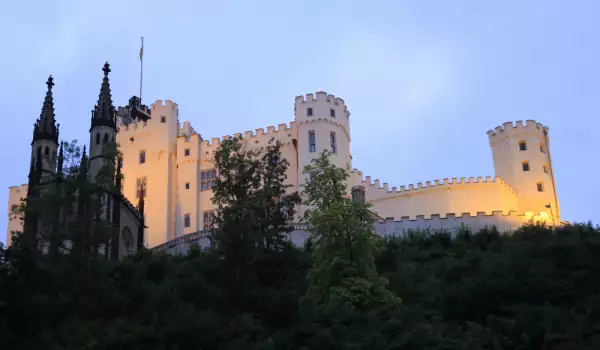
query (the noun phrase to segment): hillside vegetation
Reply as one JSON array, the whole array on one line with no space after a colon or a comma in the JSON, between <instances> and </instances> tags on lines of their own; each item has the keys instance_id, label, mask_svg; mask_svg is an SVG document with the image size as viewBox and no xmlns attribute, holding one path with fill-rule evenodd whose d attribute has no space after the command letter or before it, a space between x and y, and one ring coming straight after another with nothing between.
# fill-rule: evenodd
<instances>
[{"instance_id":1,"label":"hillside vegetation","mask_svg":"<svg viewBox=\"0 0 600 350\"><path fill-rule=\"evenodd\" d=\"M43 255L24 244L18 233L11 248L0 249L0 339L3 349L19 350L98 349L217 349L221 350L286 349L472 349L600 349L600 229L589 224L568 225L555 230L539 225L529 225L507 235L491 229L475 232L464 229L454 235L443 232L414 232L403 238L374 236L371 226L374 219L367 205L348 199L343 184L347 172L331 165L325 153L305 169L308 179L301 198L311 207L305 218L311 225L311 238L304 247L292 247L286 239L295 208L302 201L297 193L288 194L284 184L287 162L280 157L280 144L274 143L261 153L246 152L237 140L226 140L216 155L220 179L214 188L216 216L210 251L191 250L187 256L171 256L144 250L118 263L97 255L77 256L73 254ZM76 231L64 233L64 241L81 234Z\"/></svg>"}]
</instances>

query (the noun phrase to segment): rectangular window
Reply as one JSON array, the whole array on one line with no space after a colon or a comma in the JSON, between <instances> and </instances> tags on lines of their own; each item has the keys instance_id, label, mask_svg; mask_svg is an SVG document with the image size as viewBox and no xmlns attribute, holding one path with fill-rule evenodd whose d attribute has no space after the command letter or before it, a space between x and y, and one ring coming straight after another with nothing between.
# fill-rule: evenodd
<instances>
[{"instance_id":1,"label":"rectangular window","mask_svg":"<svg viewBox=\"0 0 600 350\"><path fill-rule=\"evenodd\" d=\"M307 108L307 116L313 116L313 109L311 108Z\"/></svg>"},{"instance_id":2,"label":"rectangular window","mask_svg":"<svg viewBox=\"0 0 600 350\"><path fill-rule=\"evenodd\" d=\"M189 182L185 184L185 186L186 190L190 189L190 183Z\"/></svg>"},{"instance_id":3,"label":"rectangular window","mask_svg":"<svg viewBox=\"0 0 600 350\"><path fill-rule=\"evenodd\" d=\"M310 153L316 152L316 143L315 132L313 131L309 131L309 152L312 152Z\"/></svg>"},{"instance_id":4,"label":"rectangular window","mask_svg":"<svg viewBox=\"0 0 600 350\"><path fill-rule=\"evenodd\" d=\"M537 188L538 192L544 192L544 190L543 183L539 182L541 183L537 183Z\"/></svg>"},{"instance_id":5,"label":"rectangular window","mask_svg":"<svg viewBox=\"0 0 600 350\"><path fill-rule=\"evenodd\" d=\"M519 142L519 147L520 151L524 151L528 149L527 148L526 141L523 140Z\"/></svg>"},{"instance_id":6,"label":"rectangular window","mask_svg":"<svg viewBox=\"0 0 600 350\"><path fill-rule=\"evenodd\" d=\"M546 153L546 149L545 148L544 143L540 143L540 150L542 153Z\"/></svg>"},{"instance_id":7,"label":"rectangular window","mask_svg":"<svg viewBox=\"0 0 600 350\"><path fill-rule=\"evenodd\" d=\"M144 164L146 160L146 152L147 151L143 150L141 152L140 150L139 157L139 162L140 164Z\"/></svg>"},{"instance_id":8,"label":"rectangular window","mask_svg":"<svg viewBox=\"0 0 600 350\"><path fill-rule=\"evenodd\" d=\"M203 213L203 225L204 229L208 229L212 227L214 223L214 211L207 211Z\"/></svg>"},{"instance_id":9,"label":"rectangular window","mask_svg":"<svg viewBox=\"0 0 600 350\"><path fill-rule=\"evenodd\" d=\"M333 154L336 154L337 150L336 143L336 136L335 132L330 132L330 136L331 150Z\"/></svg>"},{"instance_id":10,"label":"rectangular window","mask_svg":"<svg viewBox=\"0 0 600 350\"><path fill-rule=\"evenodd\" d=\"M191 225L191 215L188 213L184 215L184 226L185 228L189 228Z\"/></svg>"},{"instance_id":11,"label":"rectangular window","mask_svg":"<svg viewBox=\"0 0 600 350\"><path fill-rule=\"evenodd\" d=\"M160 122L163 123L167 122L166 121L166 116L161 116L160 118Z\"/></svg>"},{"instance_id":12,"label":"rectangular window","mask_svg":"<svg viewBox=\"0 0 600 350\"><path fill-rule=\"evenodd\" d=\"M530 162L525 161L523 162L522 163L522 167L523 171L528 171L530 170L529 163Z\"/></svg>"},{"instance_id":13,"label":"rectangular window","mask_svg":"<svg viewBox=\"0 0 600 350\"><path fill-rule=\"evenodd\" d=\"M137 178L136 183L136 198L138 199L146 196L147 181L145 176L143 177Z\"/></svg>"},{"instance_id":14,"label":"rectangular window","mask_svg":"<svg viewBox=\"0 0 600 350\"><path fill-rule=\"evenodd\" d=\"M330 109L330 116L335 118L336 114L335 116L335 110L334 109Z\"/></svg>"},{"instance_id":15,"label":"rectangular window","mask_svg":"<svg viewBox=\"0 0 600 350\"><path fill-rule=\"evenodd\" d=\"M543 169L544 173L548 174L549 172L549 170L547 166L545 165L544 164Z\"/></svg>"},{"instance_id":16,"label":"rectangular window","mask_svg":"<svg viewBox=\"0 0 600 350\"><path fill-rule=\"evenodd\" d=\"M184 154L185 156L189 156L190 154L190 149L184 149Z\"/></svg>"},{"instance_id":17,"label":"rectangular window","mask_svg":"<svg viewBox=\"0 0 600 350\"><path fill-rule=\"evenodd\" d=\"M121 169L123 168L123 160L124 159L120 158L118 160L118 168Z\"/></svg>"},{"instance_id":18,"label":"rectangular window","mask_svg":"<svg viewBox=\"0 0 600 350\"><path fill-rule=\"evenodd\" d=\"M217 178L218 178L216 169L211 170L203 171L201 173L201 186L200 184L201 191L208 190L212 189L214 186Z\"/></svg>"}]
</instances>

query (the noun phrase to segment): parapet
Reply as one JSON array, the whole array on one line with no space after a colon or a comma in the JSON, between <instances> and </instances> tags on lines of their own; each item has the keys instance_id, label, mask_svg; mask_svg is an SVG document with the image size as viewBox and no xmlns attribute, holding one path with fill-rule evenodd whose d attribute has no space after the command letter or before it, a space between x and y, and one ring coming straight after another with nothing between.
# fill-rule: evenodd
<instances>
[{"instance_id":1,"label":"parapet","mask_svg":"<svg viewBox=\"0 0 600 350\"><path fill-rule=\"evenodd\" d=\"M119 129L119 133L142 129L152 125L165 124L161 119L164 117L169 118L177 118L178 112L178 105L170 100L162 101L164 100L156 100L151 106L149 114L153 117L146 120L131 119L127 120L123 118L117 118L117 125ZM119 107L119 116L124 115L129 107ZM168 121L165 125L169 125Z\"/></svg>"},{"instance_id":2,"label":"parapet","mask_svg":"<svg viewBox=\"0 0 600 350\"><path fill-rule=\"evenodd\" d=\"M259 141L258 138L262 138L262 139L271 137L282 136L282 132L283 133L288 132L289 136L287 135L283 135L285 138L289 137L290 139L295 136L293 132L295 132L296 128L296 122L290 122L289 126L284 123L276 125L277 127L273 126L269 126L266 129L260 128L253 130L244 131L243 133L236 133L232 135L226 135L221 138L216 137L209 140L204 140L201 142L205 145L218 145L222 142L220 141L238 137L242 137L244 141L248 142L253 141Z\"/></svg>"},{"instance_id":3,"label":"parapet","mask_svg":"<svg viewBox=\"0 0 600 350\"><path fill-rule=\"evenodd\" d=\"M15 194L26 195L27 193L28 188L28 184L23 184L19 186L10 186L9 189L9 195Z\"/></svg>"},{"instance_id":4,"label":"parapet","mask_svg":"<svg viewBox=\"0 0 600 350\"><path fill-rule=\"evenodd\" d=\"M440 180L427 181L398 187L390 187L387 183L383 183L378 179L372 180L370 176L363 177L362 172L357 169L353 169L350 173L351 179L354 178L352 185L360 185L366 188L367 196L367 201L379 199L389 196L412 193L450 186L470 185L498 183L508 188L511 192L516 194L516 191L506 182L502 178L489 176L483 177L476 177L444 178Z\"/></svg>"},{"instance_id":5,"label":"parapet","mask_svg":"<svg viewBox=\"0 0 600 350\"><path fill-rule=\"evenodd\" d=\"M549 128L539 123L534 120L526 120L525 123L522 121L516 121L516 123L510 122L505 122L502 126L498 126L493 130L489 130L487 133L490 140L491 141L503 136L510 136L518 134L525 132L537 132L543 135L548 133Z\"/></svg>"},{"instance_id":6,"label":"parapet","mask_svg":"<svg viewBox=\"0 0 600 350\"><path fill-rule=\"evenodd\" d=\"M343 99L327 93L323 91L317 91L315 94L311 93L304 95L297 96L295 99L295 110L299 104L309 104L321 101L338 107L342 107L346 118L349 118L350 113Z\"/></svg>"}]
</instances>

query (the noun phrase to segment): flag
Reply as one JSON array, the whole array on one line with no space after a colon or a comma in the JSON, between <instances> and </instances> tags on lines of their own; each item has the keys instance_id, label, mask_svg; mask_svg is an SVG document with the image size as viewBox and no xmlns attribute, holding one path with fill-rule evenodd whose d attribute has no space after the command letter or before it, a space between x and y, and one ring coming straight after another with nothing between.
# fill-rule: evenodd
<instances>
[{"instance_id":1,"label":"flag","mask_svg":"<svg viewBox=\"0 0 600 350\"><path fill-rule=\"evenodd\" d=\"M143 58L143 36L141 42L141 47L139 53L140 60L144 59Z\"/></svg>"}]
</instances>

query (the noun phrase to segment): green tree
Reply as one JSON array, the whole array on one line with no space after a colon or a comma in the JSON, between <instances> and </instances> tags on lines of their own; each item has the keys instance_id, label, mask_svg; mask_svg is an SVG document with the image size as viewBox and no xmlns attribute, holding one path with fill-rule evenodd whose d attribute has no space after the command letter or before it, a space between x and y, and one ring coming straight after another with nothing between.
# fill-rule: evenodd
<instances>
[{"instance_id":1,"label":"green tree","mask_svg":"<svg viewBox=\"0 0 600 350\"><path fill-rule=\"evenodd\" d=\"M308 178L302 189L308 207L306 217L310 225L311 239L313 243L313 265L308 274L309 286L304 298L305 301L323 305L332 302L359 308L365 308L381 306L396 306L401 300L386 288L387 280L378 276L374 260L375 243L373 229L374 217L367 204L354 201L347 196L346 181L349 176L345 170L335 166L330 162L328 153L324 152L305 167L304 173Z\"/></svg>"}]
</instances>

